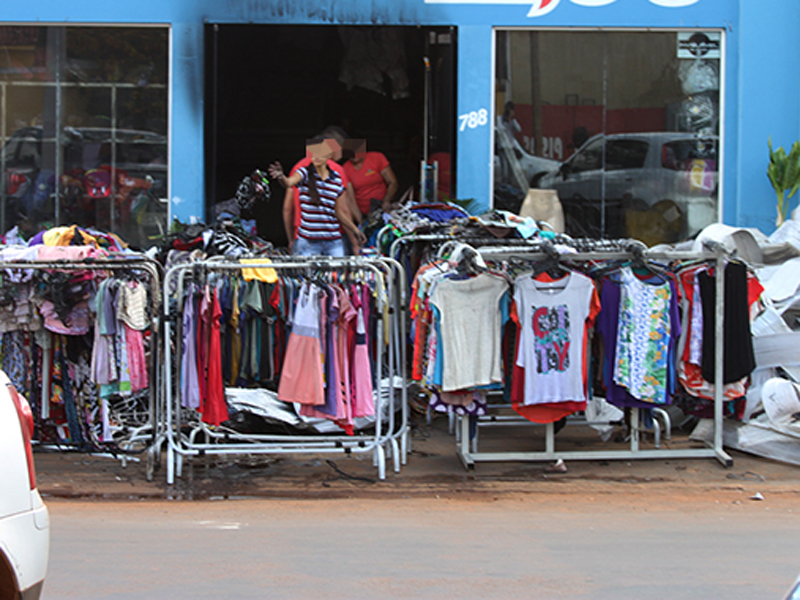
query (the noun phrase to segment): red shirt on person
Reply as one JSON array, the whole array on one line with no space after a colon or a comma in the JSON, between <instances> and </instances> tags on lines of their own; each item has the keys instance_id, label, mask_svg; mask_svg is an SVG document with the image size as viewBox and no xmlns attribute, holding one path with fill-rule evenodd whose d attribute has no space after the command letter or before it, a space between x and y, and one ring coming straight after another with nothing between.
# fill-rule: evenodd
<instances>
[{"instance_id":1,"label":"red shirt on person","mask_svg":"<svg viewBox=\"0 0 800 600\"><path fill-rule=\"evenodd\" d=\"M381 152L366 152L363 162L357 169L350 160L344 164L344 169L347 177L354 186L356 202L363 215L370 213L370 202L372 198L382 202L386 194L388 186L382 174L383 170L390 166L388 159Z\"/></svg>"}]
</instances>

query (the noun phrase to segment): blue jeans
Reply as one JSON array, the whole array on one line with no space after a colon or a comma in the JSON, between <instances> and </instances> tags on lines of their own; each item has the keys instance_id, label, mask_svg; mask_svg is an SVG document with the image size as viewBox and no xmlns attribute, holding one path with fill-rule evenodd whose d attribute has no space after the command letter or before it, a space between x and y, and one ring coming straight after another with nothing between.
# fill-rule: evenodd
<instances>
[{"instance_id":1,"label":"blue jeans","mask_svg":"<svg viewBox=\"0 0 800 600\"><path fill-rule=\"evenodd\" d=\"M294 244L293 253L298 256L305 256L320 255L336 257L341 257L345 256L344 244L341 238L333 240L323 240L313 241L298 236Z\"/></svg>"}]
</instances>

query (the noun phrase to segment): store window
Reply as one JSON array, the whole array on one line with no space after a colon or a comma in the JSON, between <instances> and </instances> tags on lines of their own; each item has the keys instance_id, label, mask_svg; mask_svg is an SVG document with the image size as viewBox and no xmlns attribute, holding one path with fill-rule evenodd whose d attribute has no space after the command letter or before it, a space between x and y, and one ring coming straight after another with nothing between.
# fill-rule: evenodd
<instances>
[{"instance_id":1,"label":"store window","mask_svg":"<svg viewBox=\"0 0 800 600\"><path fill-rule=\"evenodd\" d=\"M556 31L510 30L497 32L495 98L497 110L495 136L494 207L517 211L529 188L555 189L564 210L567 233L579 237L634 237L650 245L688 238L718 219L719 201L720 70L722 31Z\"/></svg>"},{"instance_id":2,"label":"store window","mask_svg":"<svg viewBox=\"0 0 800 600\"><path fill-rule=\"evenodd\" d=\"M119 235L134 247L145 247L166 230L168 169L167 135L168 29L144 27L104 27L0 26L0 179L0 233L13 230L25 239L42 229L57 225L75 224Z\"/></svg>"}]
</instances>

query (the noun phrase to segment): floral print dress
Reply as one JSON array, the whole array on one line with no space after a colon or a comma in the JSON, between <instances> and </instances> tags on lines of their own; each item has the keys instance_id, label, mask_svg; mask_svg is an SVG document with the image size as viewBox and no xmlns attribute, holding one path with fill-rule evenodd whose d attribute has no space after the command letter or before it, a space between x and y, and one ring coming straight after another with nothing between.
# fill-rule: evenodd
<instances>
[{"instance_id":1,"label":"floral print dress","mask_svg":"<svg viewBox=\"0 0 800 600\"><path fill-rule=\"evenodd\" d=\"M621 269L621 297L619 313L619 328L616 343L616 362L614 370L614 381L628 390L630 394L639 400L661 404L667 403L669 346L671 333L670 311L671 289L668 281L658 285L644 283L637 278L629 267Z\"/></svg>"}]
</instances>

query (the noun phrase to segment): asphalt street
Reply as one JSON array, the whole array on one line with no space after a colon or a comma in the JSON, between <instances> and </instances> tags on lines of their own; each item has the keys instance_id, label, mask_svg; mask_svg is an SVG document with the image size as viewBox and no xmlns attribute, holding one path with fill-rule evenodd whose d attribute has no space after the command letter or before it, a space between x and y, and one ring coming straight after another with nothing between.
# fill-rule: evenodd
<instances>
[{"instance_id":1,"label":"asphalt street","mask_svg":"<svg viewBox=\"0 0 800 600\"><path fill-rule=\"evenodd\" d=\"M594 497L585 495L542 494L489 500L419 499L393 500L285 500L251 499L192 502L51 500L52 550L43 599L320 598L502 598L671 599L724 598L728 600L780 598L800 570L800 511L793 497L775 497L762 501L720 501L705 497Z\"/></svg>"}]
</instances>

